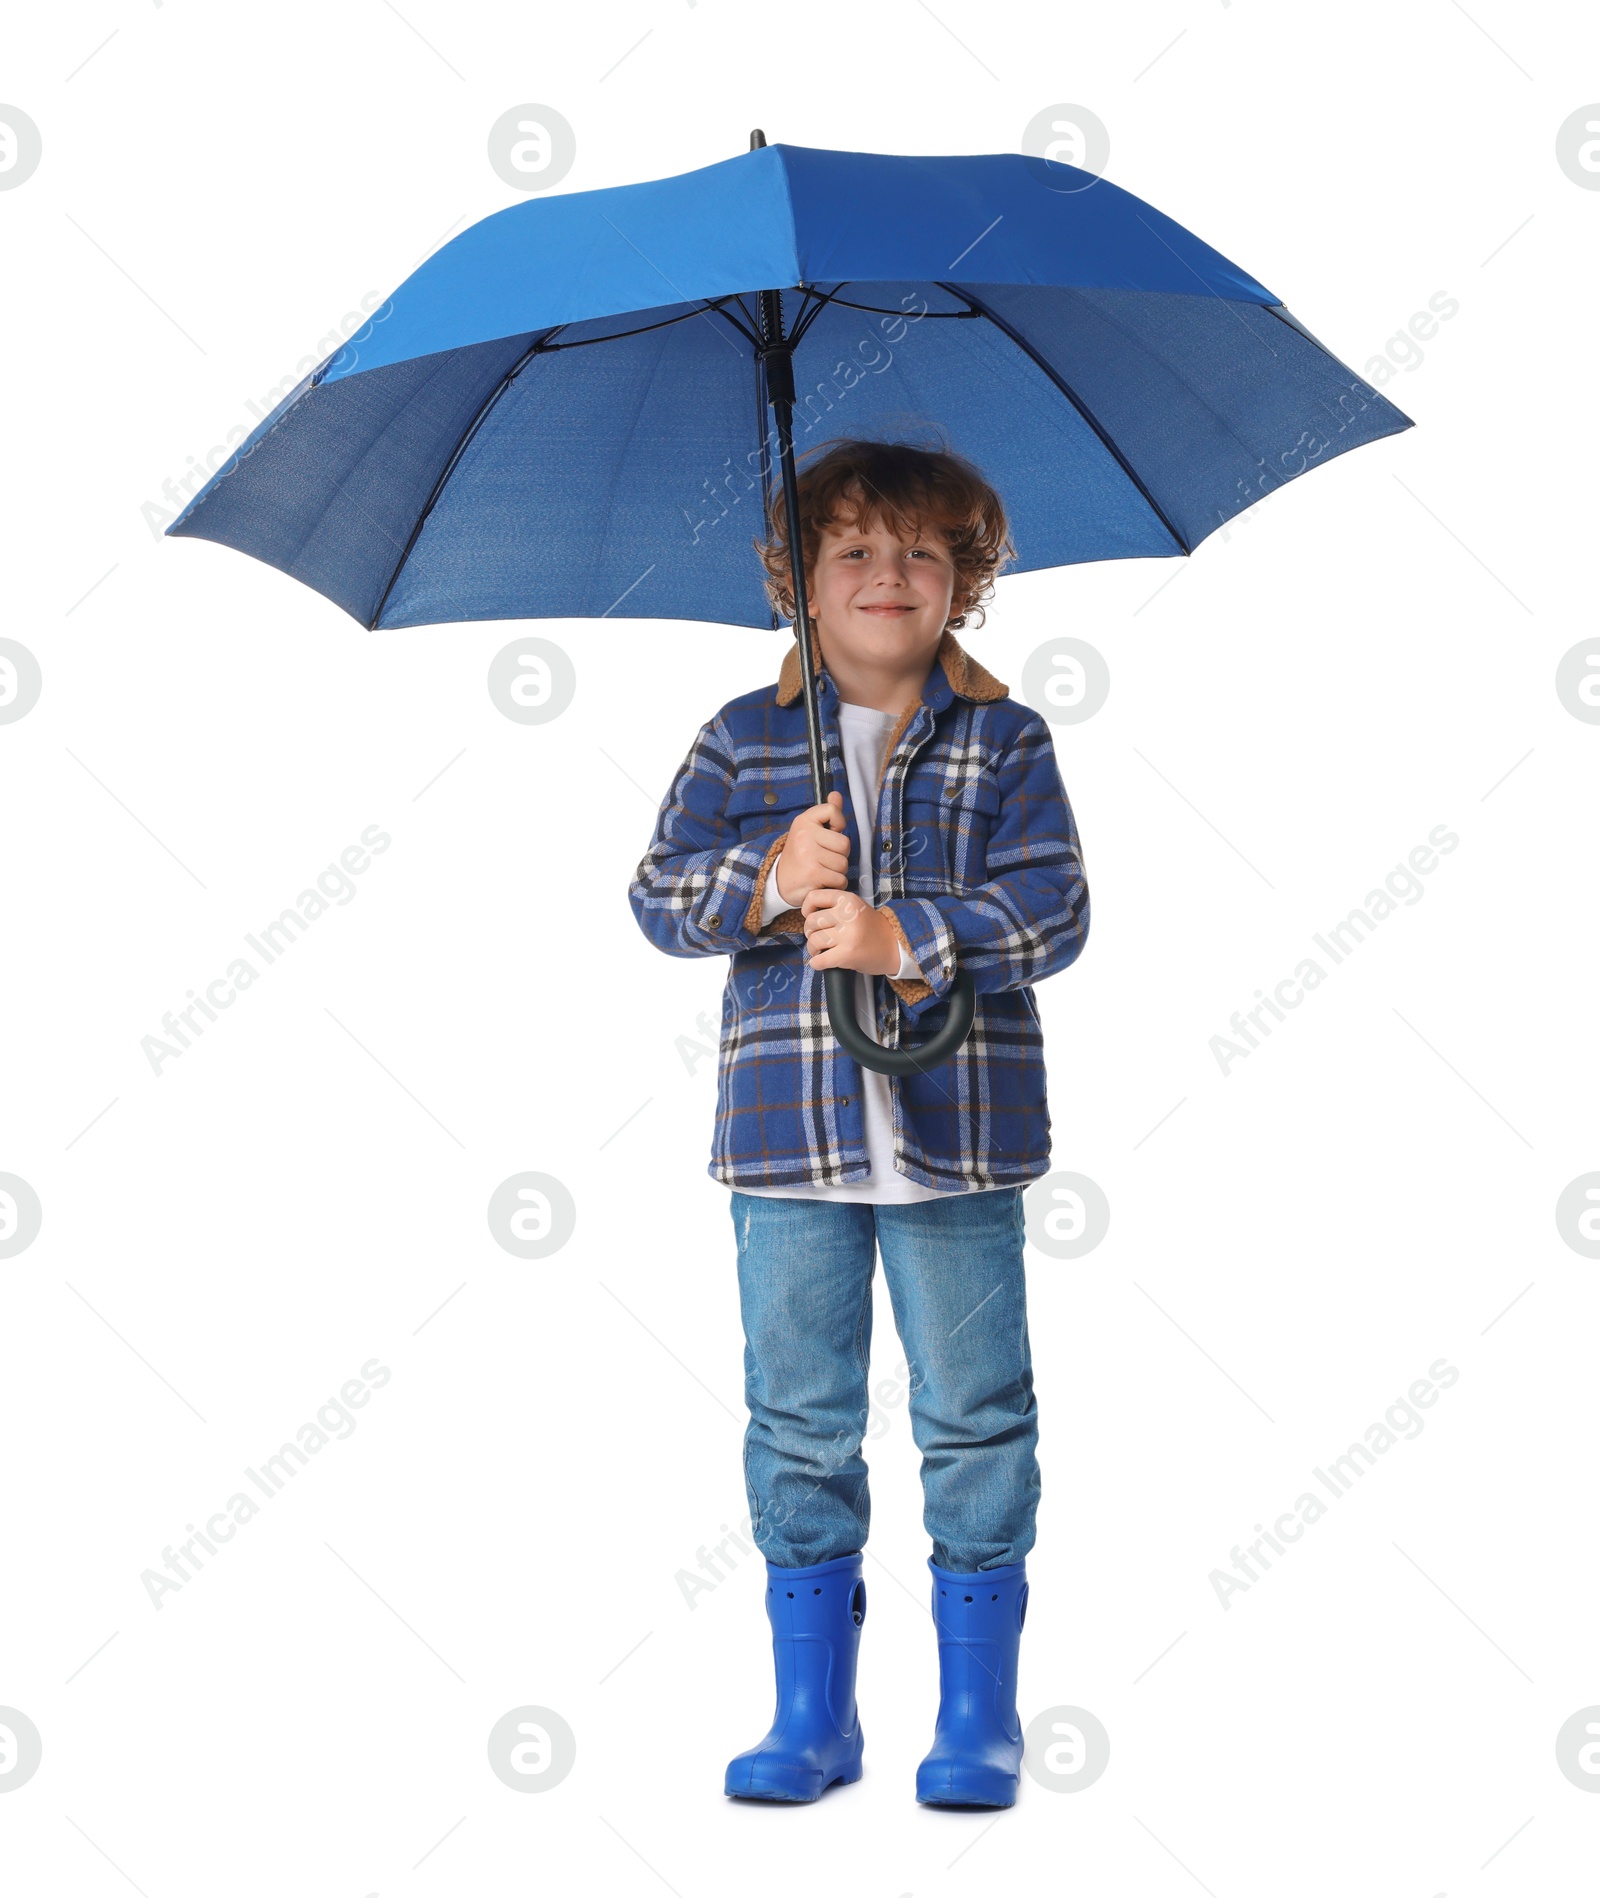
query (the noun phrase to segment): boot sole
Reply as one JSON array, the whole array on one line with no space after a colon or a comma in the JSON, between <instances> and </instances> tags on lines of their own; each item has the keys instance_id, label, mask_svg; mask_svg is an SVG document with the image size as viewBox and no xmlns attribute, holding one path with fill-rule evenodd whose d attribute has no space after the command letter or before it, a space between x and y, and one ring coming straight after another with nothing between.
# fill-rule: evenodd
<instances>
[{"instance_id":1,"label":"boot sole","mask_svg":"<svg viewBox=\"0 0 1600 1898\"><path fill-rule=\"evenodd\" d=\"M916 1796L918 1804L967 1808L1009 1808L1016 1803L1018 1787L1017 1779L996 1773L939 1774L942 1783L937 1786L918 1784Z\"/></svg>"},{"instance_id":2,"label":"boot sole","mask_svg":"<svg viewBox=\"0 0 1600 1898\"><path fill-rule=\"evenodd\" d=\"M733 1786L725 1779L724 1796L764 1803L813 1803L834 1785L855 1783L861 1779L863 1772L862 1756L858 1753L855 1759L812 1790L798 1790L791 1784L786 1786L771 1780L763 1786L759 1771L749 1776L754 1783L740 1787Z\"/></svg>"},{"instance_id":3,"label":"boot sole","mask_svg":"<svg viewBox=\"0 0 1600 1898\"><path fill-rule=\"evenodd\" d=\"M1015 1805L1016 1796L1014 1790L1008 1797L988 1797L948 1795L934 1796L918 1794L917 1803L933 1808L956 1810L981 1810L1008 1809Z\"/></svg>"}]
</instances>

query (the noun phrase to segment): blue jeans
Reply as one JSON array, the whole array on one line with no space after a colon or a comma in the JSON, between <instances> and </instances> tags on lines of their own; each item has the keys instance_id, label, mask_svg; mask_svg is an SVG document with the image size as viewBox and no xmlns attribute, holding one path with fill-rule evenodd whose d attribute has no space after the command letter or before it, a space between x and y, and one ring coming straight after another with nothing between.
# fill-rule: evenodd
<instances>
[{"instance_id":1,"label":"blue jeans","mask_svg":"<svg viewBox=\"0 0 1600 1898\"><path fill-rule=\"evenodd\" d=\"M907 1365L911 1428L922 1457L925 1525L939 1566L961 1574L1020 1561L1032 1547L1040 1483L1035 1451L1037 1428L1025 1304L1022 1189L1012 1187L917 1203L880 1205L732 1193L750 1419L744 1441L744 1466L754 1538L769 1563L800 1568L860 1551L867 1538L870 1514L867 1469L861 1450L869 1415L868 1376L875 1246L880 1256Z\"/></svg>"}]
</instances>

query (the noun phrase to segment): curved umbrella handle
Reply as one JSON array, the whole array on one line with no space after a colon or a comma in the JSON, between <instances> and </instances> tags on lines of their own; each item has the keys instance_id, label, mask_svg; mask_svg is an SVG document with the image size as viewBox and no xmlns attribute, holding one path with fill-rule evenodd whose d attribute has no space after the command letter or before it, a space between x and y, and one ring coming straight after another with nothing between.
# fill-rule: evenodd
<instances>
[{"instance_id":1,"label":"curved umbrella handle","mask_svg":"<svg viewBox=\"0 0 1600 1898\"><path fill-rule=\"evenodd\" d=\"M931 1039L915 1049L887 1049L863 1032L855 1012L854 971L834 968L824 972L829 1021L834 1036L845 1052L865 1068L887 1075L906 1075L926 1072L950 1059L968 1036L975 1016L975 984L967 971L957 972L948 991L948 1014L944 1024Z\"/></svg>"}]
</instances>

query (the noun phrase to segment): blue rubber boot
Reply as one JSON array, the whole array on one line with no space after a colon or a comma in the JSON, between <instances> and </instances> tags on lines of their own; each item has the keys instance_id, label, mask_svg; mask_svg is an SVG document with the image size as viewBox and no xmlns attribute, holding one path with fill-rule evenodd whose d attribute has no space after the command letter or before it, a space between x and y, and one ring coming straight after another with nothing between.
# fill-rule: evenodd
<instances>
[{"instance_id":1,"label":"blue rubber boot","mask_svg":"<svg viewBox=\"0 0 1600 1898\"><path fill-rule=\"evenodd\" d=\"M917 1772L917 1801L932 1805L1008 1807L1015 1803L1023 1750L1022 1729L1016 1711L1018 1651L1028 1595L1024 1562L963 1575L941 1569L930 1559L940 1672L940 1702L933 1745Z\"/></svg>"},{"instance_id":2,"label":"blue rubber boot","mask_svg":"<svg viewBox=\"0 0 1600 1898\"><path fill-rule=\"evenodd\" d=\"M724 1793L733 1797L792 1802L814 1801L834 1782L852 1783L862 1776L863 1737L855 1700L857 1655L866 1602L860 1553L807 1567L783 1569L768 1562L766 1606L772 1629L776 1682L776 1710L770 1731L757 1746L737 1756L727 1767Z\"/></svg>"}]
</instances>

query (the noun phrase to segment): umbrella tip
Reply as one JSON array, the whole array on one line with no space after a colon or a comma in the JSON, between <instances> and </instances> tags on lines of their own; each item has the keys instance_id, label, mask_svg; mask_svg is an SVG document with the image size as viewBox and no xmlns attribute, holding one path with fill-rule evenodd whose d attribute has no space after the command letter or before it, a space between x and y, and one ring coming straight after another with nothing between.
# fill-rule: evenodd
<instances>
[{"instance_id":1,"label":"umbrella tip","mask_svg":"<svg viewBox=\"0 0 1600 1898\"><path fill-rule=\"evenodd\" d=\"M767 143L765 135L761 128L751 130L749 148L753 151L765 147Z\"/></svg>"}]
</instances>

